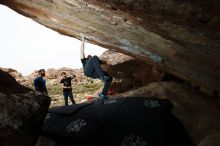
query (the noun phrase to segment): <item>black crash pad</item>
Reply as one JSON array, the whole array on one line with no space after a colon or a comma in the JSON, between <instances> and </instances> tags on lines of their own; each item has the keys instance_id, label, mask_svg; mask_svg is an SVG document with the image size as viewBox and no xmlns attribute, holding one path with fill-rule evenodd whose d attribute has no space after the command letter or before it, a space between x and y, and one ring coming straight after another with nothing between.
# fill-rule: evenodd
<instances>
[{"instance_id":1,"label":"black crash pad","mask_svg":"<svg viewBox=\"0 0 220 146\"><path fill-rule=\"evenodd\" d=\"M173 107L169 100L152 98L138 97L131 97L127 98L123 98L108 100L104 102L97 101L92 103L85 103L67 106L57 107L49 109L47 117L45 119L43 127L43 133L46 135L68 144L72 144L78 146L84 145L105 146L193 146L193 144L186 132L180 121L173 115L171 111Z\"/></svg>"}]
</instances>

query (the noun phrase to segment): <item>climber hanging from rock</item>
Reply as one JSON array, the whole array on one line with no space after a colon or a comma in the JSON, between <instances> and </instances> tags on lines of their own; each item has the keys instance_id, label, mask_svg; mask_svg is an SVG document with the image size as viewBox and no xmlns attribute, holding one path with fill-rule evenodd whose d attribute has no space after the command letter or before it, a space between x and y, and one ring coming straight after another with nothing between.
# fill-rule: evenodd
<instances>
[{"instance_id":1,"label":"climber hanging from rock","mask_svg":"<svg viewBox=\"0 0 220 146\"><path fill-rule=\"evenodd\" d=\"M82 36L82 43L80 49L80 56L84 71L85 76L90 77L94 79L100 78L103 82L104 80L104 86L101 93L99 93L99 97L104 100L108 99L108 98L107 94L109 89L111 85L112 79L113 78L104 71L102 69L100 65L101 62L97 56L93 56L89 55L86 57L85 56L84 49L84 45L85 39L83 34Z\"/></svg>"}]
</instances>

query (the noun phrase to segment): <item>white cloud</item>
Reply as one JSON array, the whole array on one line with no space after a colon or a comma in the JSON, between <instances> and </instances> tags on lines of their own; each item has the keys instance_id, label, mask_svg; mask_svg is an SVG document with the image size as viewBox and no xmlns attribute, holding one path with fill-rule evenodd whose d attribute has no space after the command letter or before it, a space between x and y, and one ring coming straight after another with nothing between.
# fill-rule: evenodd
<instances>
[{"instance_id":1,"label":"white cloud","mask_svg":"<svg viewBox=\"0 0 220 146\"><path fill-rule=\"evenodd\" d=\"M32 20L21 15L4 6L0 5L0 16L1 20L0 27L0 38L1 42L0 47L0 67L8 67L16 69L24 75L30 74L35 70L42 68L58 68L63 67L78 68L82 67L80 60L79 50L81 42L76 39L61 35L56 32L45 27L37 23ZM100 55L106 50L101 47L89 44L86 44L86 54L96 55Z\"/></svg>"}]
</instances>

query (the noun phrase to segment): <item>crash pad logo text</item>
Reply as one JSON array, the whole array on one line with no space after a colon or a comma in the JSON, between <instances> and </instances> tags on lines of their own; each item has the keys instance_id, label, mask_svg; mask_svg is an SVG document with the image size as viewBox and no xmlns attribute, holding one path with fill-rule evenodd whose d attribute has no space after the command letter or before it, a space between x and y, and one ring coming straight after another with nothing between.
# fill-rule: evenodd
<instances>
[{"instance_id":1,"label":"crash pad logo text","mask_svg":"<svg viewBox=\"0 0 220 146\"><path fill-rule=\"evenodd\" d=\"M75 132L79 132L82 128L86 126L86 124L85 120L81 119L77 119L77 120L70 123L67 127L67 131L68 133Z\"/></svg>"}]
</instances>

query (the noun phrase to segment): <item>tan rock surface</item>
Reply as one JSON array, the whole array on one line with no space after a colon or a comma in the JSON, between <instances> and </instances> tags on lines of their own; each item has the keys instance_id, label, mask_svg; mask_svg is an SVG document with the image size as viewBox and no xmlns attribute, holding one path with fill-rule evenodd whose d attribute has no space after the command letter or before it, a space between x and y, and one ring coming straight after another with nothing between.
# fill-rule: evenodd
<instances>
[{"instance_id":1,"label":"tan rock surface","mask_svg":"<svg viewBox=\"0 0 220 146\"><path fill-rule=\"evenodd\" d=\"M0 0L0 3L8 6L21 14L31 18L35 21L61 33L76 38L80 38L80 33L84 34L90 43L93 43L109 49L116 50L133 56L146 62L155 63L156 65L179 78L192 82L195 84L204 86L214 90L220 91L220 43L219 39L220 23L220 13L219 8L220 4L219 0L188 1L168 0L164 1L158 0L107 0L103 1L91 0L40 0L36 1L24 0Z\"/></svg>"}]
</instances>

